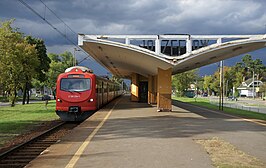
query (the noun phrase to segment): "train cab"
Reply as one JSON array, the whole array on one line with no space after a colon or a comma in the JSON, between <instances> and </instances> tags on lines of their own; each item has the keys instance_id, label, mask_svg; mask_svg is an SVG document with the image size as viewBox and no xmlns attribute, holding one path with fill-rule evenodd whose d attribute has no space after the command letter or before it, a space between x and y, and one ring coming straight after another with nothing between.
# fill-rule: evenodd
<instances>
[{"instance_id":1,"label":"train cab","mask_svg":"<svg viewBox=\"0 0 266 168\"><path fill-rule=\"evenodd\" d=\"M58 76L56 90L56 113L62 120L67 121L80 121L85 120L89 116L95 111L103 106L115 98L122 94L121 87L119 84L97 76L93 74L91 70L85 67L77 66L66 69L65 73L63 73Z\"/></svg>"},{"instance_id":2,"label":"train cab","mask_svg":"<svg viewBox=\"0 0 266 168\"><path fill-rule=\"evenodd\" d=\"M66 72L58 76L56 94L56 112L60 117L61 119L66 120L73 120L73 121L85 118L87 117L87 113L84 112L95 111L97 108L96 103L97 103L95 95L95 80L96 76L85 69L77 67L71 69L67 69Z\"/></svg>"}]
</instances>

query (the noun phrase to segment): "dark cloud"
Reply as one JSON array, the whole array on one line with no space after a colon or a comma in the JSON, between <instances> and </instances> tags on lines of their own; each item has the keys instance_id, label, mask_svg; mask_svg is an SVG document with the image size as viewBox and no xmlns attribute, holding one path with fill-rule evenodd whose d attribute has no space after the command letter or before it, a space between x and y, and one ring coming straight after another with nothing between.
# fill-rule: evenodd
<instances>
[{"instance_id":1,"label":"dark cloud","mask_svg":"<svg viewBox=\"0 0 266 168\"><path fill-rule=\"evenodd\" d=\"M265 11L266 1L262 0L178 0L153 0L151 1L143 0L58 0L41 0L52 10L69 26L77 33L92 34L154 34L177 33L202 34L258 34L266 33L266 9ZM57 46L65 46L71 44L53 29L44 21L23 5L17 0L0 0L0 14L1 20L13 18L16 18L15 26L20 28L22 32L44 39L48 47ZM72 32L57 18L38 0L23 0L60 31L64 33L70 39L75 42L77 41L76 35Z\"/></svg>"},{"instance_id":2,"label":"dark cloud","mask_svg":"<svg viewBox=\"0 0 266 168\"><path fill-rule=\"evenodd\" d=\"M88 34L153 34L176 33L205 34L251 34L264 33L266 21L266 9L265 11L266 2L261 0L253 1L248 1L211 0L206 3L206 1L186 0L177 1L169 0L164 1L158 0L151 1L143 0L88 0L60 0L56 1L52 0L43 0L44 3L51 9L74 30L77 32ZM24 31L45 36L50 40L49 36L55 37L57 32L44 26L46 23L36 16L18 1L2 0L0 3L1 8L0 15L3 18L17 18L18 25ZM66 28L40 1L24 0L27 3L61 31L64 32ZM32 27L31 31L28 27Z\"/></svg>"}]
</instances>

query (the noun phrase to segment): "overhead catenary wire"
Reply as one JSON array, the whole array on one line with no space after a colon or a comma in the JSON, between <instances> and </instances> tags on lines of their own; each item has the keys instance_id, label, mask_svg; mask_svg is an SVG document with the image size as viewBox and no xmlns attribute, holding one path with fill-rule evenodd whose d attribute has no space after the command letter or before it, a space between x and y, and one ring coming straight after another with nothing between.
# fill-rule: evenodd
<instances>
[{"instance_id":1,"label":"overhead catenary wire","mask_svg":"<svg viewBox=\"0 0 266 168\"><path fill-rule=\"evenodd\" d=\"M87 59L92 60L89 58L91 58L89 54L87 53L79 46L65 34L57 28L50 22L47 20L45 15L43 16L29 5L28 3L23 0L18 0L19 2L25 6L30 10L44 21L56 31L62 36L71 44L80 49L83 53L87 55L87 56L80 61L77 61L80 63ZM47 9L58 19L64 24L64 26L68 28L71 32L77 36L78 34L65 23L56 13L52 10L41 0L39 1L45 6L45 10ZM45 13L46 15L46 10Z\"/></svg>"},{"instance_id":2,"label":"overhead catenary wire","mask_svg":"<svg viewBox=\"0 0 266 168\"><path fill-rule=\"evenodd\" d=\"M66 24L56 13L52 10L41 0L40 1L50 12L54 14L54 16L60 20L67 28L75 34L79 34L77 33Z\"/></svg>"}]
</instances>

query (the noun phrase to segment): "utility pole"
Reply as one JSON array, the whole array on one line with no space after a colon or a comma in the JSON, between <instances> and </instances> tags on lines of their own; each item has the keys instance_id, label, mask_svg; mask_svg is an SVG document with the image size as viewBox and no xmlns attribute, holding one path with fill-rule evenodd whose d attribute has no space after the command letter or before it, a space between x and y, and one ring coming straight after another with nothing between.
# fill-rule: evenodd
<instances>
[{"instance_id":1,"label":"utility pole","mask_svg":"<svg viewBox=\"0 0 266 168\"><path fill-rule=\"evenodd\" d=\"M253 99L255 99L255 85L254 87L255 83L254 85L255 80L254 82L255 73L254 75L254 68L253 71L253 85L252 83L253 89L252 87L253 91Z\"/></svg>"},{"instance_id":2,"label":"utility pole","mask_svg":"<svg viewBox=\"0 0 266 168\"><path fill-rule=\"evenodd\" d=\"M76 61L76 55L75 57L76 51L82 51L80 49L74 48L73 61L73 66L76 66L77 62Z\"/></svg>"},{"instance_id":3,"label":"utility pole","mask_svg":"<svg viewBox=\"0 0 266 168\"><path fill-rule=\"evenodd\" d=\"M253 70L252 67L248 67L248 69L252 70L252 84L253 82L252 87L252 96L254 100L255 98L255 88L254 84L255 80L254 81L255 75L255 69L253 64Z\"/></svg>"},{"instance_id":4,"label":"utility pole","mask_svg":"<svg viewBox=\"0 0 266 168\"><path fill-rule=\"evenodd\" d=\"M223 112L223 96L224 98L223 94L224 96L223 82L224 78L222 77L224 76L223 73L223 61L220 61L220 88L219 103L219 110L222 110Z\"/></svg>"}]
</instances>

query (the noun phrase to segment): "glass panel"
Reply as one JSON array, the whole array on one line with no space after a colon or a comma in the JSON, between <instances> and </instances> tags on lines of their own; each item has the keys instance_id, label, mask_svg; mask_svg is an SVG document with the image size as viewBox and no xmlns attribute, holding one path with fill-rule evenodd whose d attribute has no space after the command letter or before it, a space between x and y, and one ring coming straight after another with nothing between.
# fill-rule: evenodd
<instances>
[{"instance_id":1,"label":"glass panel","mask_svg":"<svg viewBox=\"0 0 266 168\"><path fill-rule=\"evenodd\" d=\"M82 92L83 91L90 90L90 84L91 82L89 78L64 78L60 80L62 81L61 82L60 89L66 91Z\"/></svg>"}]
</instances>

